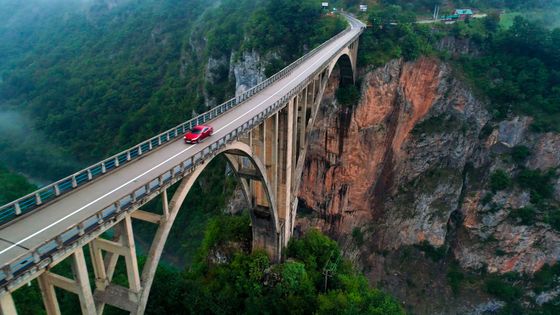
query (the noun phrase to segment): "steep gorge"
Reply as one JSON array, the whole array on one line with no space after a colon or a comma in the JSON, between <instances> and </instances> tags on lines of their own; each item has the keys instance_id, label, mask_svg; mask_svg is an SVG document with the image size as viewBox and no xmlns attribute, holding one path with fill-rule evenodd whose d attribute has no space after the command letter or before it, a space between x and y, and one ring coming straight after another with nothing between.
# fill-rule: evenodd
<instances>
[{"instance_id":1,"label":"steep gorge","mask_svg":"<svg viewBox=\"0 0 560 315\"><path fill-rule=\"evenodd\" d=\"M317 227L328 232L346 246L346 253L368 274L370 281L382 286L401 300L415 313L472 313L499 308L504 304L490 297L477 284L456 297L447 284L446 271L454 263L464 269L478 274L515 272L530 275L539 270L546 264L554 264L560 256L560 234L545 219L559 202L558 168L560 164L560 134L541 134L530 131L530 117L515 117L502 121L492 121L484 103L476 97L468 86L458 79L451 66L434 58L421 58L413 63L395 59L384 66L363 75L361 102L352 108L342 108L333 97L335 87L329 90L311 133L306 164L299 195L301 204L312 211L311 215L301 215L297 223L302 230ZM537 202L531 197L534 191L522 185L512 184L496 191L490 188L491 177L499 169L512 178L518 178L528 172L548 174L555 193L545 202ZM512 150L522 144L533 153L523 160L515 162L511 157ZM534 209L536 219L526 222L516 214L528 208ZM429 250L447 258L441 261L427 259Z\"/></svg>"}]
</instances>

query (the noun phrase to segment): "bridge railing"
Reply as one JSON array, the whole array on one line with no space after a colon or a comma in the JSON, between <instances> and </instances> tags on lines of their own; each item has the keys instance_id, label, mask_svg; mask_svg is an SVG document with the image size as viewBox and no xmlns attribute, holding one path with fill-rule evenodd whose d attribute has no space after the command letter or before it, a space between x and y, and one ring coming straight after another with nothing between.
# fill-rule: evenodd
<instances>
[{"instance_id":1,"label":"bridge railing","mask_svg":"<svg viewBox=\"0 0 560 315\"><path fill-rule=\"evenodd\" d=\"M24 214L28 213L57 198L67 193L83 186L95 180L101 176L118 168L174 140L184 134L188 129L213 119L230 110L275 82L284 78L288 75L300 64L316 54L320 50L327 45L348 33L351 28L346 28L345 30L318 46L277 73L236 97L216 106L208 111L195 117L133 147L92 165L71 175L0 207L0 225L7 223Z\"/></svg>"},{"instance_id":2,"label":"bridge railing","mask_svg":"<svg viewBox=\"0 0 560 315\"><path fill-rule=\"evenodd\" d=\"M174 166L136 189L131 193L124 196L95 214L84 220L75 224L61 233L55 238L48 240L33 248L29 249L27 253L14 259L0 268L0 286L5 287L8 282L13 279L37 266L46 266L57 257L61 257L67 252L71 250L84 235L89 235L102 229L105 223L113 220L124 212L138 207L165 188L192 172L196 167L210 157L216 154L228 144L238 139L259 124L265 119L278 111L293 97L304 89L344 48L344 46L328 59L312 74L281 98L265 109L245 122L240 126L214 142L202 151ZM352 42L358 38L360 33L348 41Z\"/></svg>"}]
</instances>

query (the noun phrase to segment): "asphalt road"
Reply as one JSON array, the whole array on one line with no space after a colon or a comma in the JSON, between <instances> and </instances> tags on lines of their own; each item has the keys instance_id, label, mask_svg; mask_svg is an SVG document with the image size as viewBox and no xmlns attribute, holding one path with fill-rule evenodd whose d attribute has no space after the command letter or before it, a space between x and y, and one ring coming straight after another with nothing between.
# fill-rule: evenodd
<instances>
[{"instance_id":1,"label":"asphalt road","mask_svg":"<svg viewBox=\"0 0 560 315\"><path fill-rule=\"evenodd\" d=\"M0 229L0 267L45 242L54 238L62 232L79 222L86 219L120 199L136 190L166 171L197 153L212 144L212 140L217 140L240 126L255 115L271 105L309 76L337 51L348 43L360 30L360 23L354 20L350 20L353 29L342 37L326 46L315 55L297 67L291 74L268 87L235 108L208 123L214 127L214 135L202 143L193 145L186 145L181 138L159 149L149 153L134 162L117 169L86 186L68 194L21 219L7 226Z\"/></svg>"}]
</instances>

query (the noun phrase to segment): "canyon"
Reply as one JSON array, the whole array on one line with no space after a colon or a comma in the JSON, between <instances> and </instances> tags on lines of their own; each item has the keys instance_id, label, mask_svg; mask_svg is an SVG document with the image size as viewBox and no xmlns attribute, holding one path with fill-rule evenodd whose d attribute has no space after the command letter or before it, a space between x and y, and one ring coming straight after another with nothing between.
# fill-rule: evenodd
<instances>
[{"instance_id":1,"label":"canyon","mask_svg":"<svg viewBox=\"0 0 560 315\"><path fill-rule=\"evenodd\" d=\"M500 308L504 303L487 295L477 286L464 289L460 296L455 296L447 283L445 271L456 264L464 271L482 274L504 274L511 272L530 276L547 264L554 265L560 256L560 233L545 221L546 212L558 205L559 197L560 135L555 133L536 133L530 128L531 117L513 116L500 121L491 119L484 98L477 96L468 84L459 79L452 66L435 58L422 57L416 61L393 60L384 66L361 74L361 98L358 104L348 107L339 105L334 94L339 84L334 80L330 83L310 137L300 192L300 213L298 229L318 228L336 238L345 249L346 255L364 270L371 282L384 288L418 313L429 314L469 313L476 314ZM502 190L491 189L492 175L499 171L514 179L526 170L549 174L554 193L544 205L533 200L531 189L513 184ZM535 209L537 219L527 225L514 214L528 208ZM521 146L528 148L530 155L521 161L512 161L512 151ZM429 252L439 253L445 259L429 259Z\"/></svg>"}]
</instances>

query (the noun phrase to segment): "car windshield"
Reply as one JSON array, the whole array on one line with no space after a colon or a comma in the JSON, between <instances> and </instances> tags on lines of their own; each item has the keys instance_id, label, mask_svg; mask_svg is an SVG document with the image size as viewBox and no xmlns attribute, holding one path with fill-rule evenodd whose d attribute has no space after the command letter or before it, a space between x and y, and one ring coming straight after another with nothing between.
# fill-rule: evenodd
<instances>
[{"instance_id":1,"label":"car windshield","mask_svg":"<svg viewBox=\"0 0 560 315\"><path fill-rule=\"evenodd\" d=\"M202 129L196 128L195 128L191 130L191 133L194 134L198 134L202 133Z\"/></svg>"}]
</instances>

